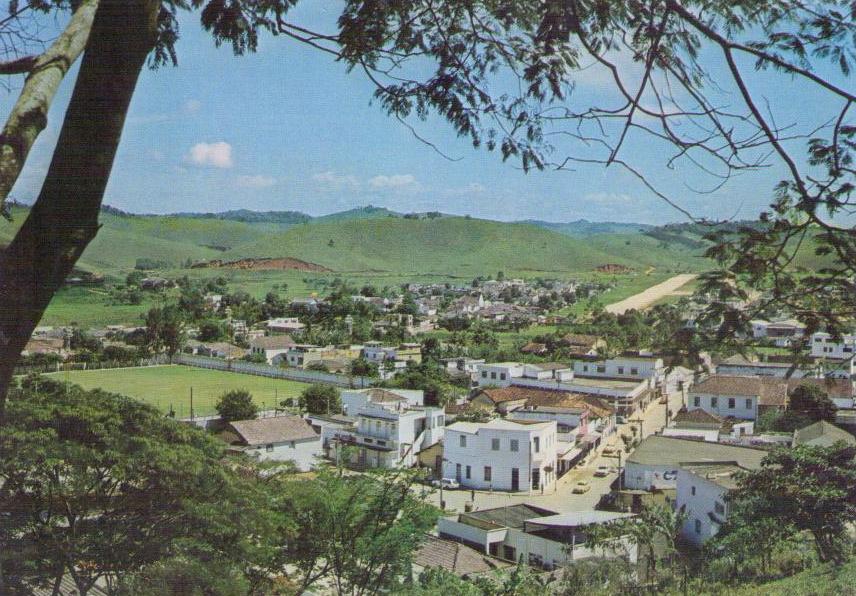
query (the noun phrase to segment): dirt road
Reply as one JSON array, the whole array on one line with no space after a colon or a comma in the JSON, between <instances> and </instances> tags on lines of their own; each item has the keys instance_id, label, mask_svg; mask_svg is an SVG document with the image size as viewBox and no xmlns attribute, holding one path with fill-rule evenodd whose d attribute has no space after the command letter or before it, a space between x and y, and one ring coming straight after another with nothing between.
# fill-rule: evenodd
<instances>
[{"instance_id":1,"label":"dirt road","mask_svg":"<svg viewBox=\"0 0 856 596\"><path fill-rule=\"evenodd\" d=\"M620 314L632 309L641 310L646 308L658 300L673 293L681 287L696 278L697 274L680 274L630 297L615 303L606 306L605 309L609 313Z\"/></svg>"}]
</instances>

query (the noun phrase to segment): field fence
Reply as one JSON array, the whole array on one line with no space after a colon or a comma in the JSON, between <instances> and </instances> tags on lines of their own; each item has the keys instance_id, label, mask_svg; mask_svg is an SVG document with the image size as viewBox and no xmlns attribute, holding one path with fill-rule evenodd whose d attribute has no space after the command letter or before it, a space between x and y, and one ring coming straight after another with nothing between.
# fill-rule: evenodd
<instances>
[{"instance_id":1,"label":"field fence","mask_svg":"<svg viewBox=\"0 0 856 596\"><path fill-rule=\"evenodd\" d=\"M183 354L179 354L174 358L173 363L190 366L274 378L286 379L311 383L326 383L343 387L365 388L371 385L372 379L366 377L345 375L319 371L314 371L277 367L264 364L232 360L225 360L211 357Z\"/></svg>"},{"instance_id":2,"label":"field fence","mask_svg":"<svg viewBox=\"0 0 856 596\"><path fill-rule=\"evenodd\" d=\"M39 365L19 366L15 368L15 375L44 374L68 371L91 370L146 367L167 365L171 363L170 359L167 355L163 354L151 358L141 359L135 359L131 361L107 361L85 362L61 362L50 364Z\"/></svg>"}]
</instances>

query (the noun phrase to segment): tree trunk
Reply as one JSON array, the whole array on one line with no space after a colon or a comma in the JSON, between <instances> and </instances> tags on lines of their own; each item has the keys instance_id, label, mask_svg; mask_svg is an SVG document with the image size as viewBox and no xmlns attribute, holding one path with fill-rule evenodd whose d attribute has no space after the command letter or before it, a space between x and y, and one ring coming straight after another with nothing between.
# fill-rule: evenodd
<instances>
[{"instance_id":1,"label":"tree trunk","mask_svg":"<svg viewBox=\"0 0 856 596\"><path fill-rule=\"evenodd\" d=\"M0 255L0 427L3 423L5 399L20 354L51 300L98 229L98 215L131 98L140 72L156 40L159 0L102 0L96 14L80 70L48 173L38 198L22 227L12 242Z\"/></svg>"}]
</instances>

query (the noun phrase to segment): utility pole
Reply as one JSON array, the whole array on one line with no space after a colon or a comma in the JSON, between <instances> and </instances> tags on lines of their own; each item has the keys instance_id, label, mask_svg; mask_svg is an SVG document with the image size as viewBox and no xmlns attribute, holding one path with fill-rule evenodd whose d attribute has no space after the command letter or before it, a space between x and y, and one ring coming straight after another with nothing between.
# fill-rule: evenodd
<instances>
[{"instance_id":1,"label":"utility pole","mask_svg":"<svg viewBox=\"0 0 856 596\"><path fill-rule=\"evenodd\" d=\"M620 492L623 488L622 475L622 451L620 447L617 449L618 457L618 489Z\"/></svg>"},{"instance_id":2,"label":"utility pole","mask_svg":"<svg viewBox=\"0 0 856 596\"><path fill-rule=\"evenodd\" d=\"M190 419L192 420L194 419L193 402L193 388L191 385L190 390Z\"/></svg>"}]
</instances>

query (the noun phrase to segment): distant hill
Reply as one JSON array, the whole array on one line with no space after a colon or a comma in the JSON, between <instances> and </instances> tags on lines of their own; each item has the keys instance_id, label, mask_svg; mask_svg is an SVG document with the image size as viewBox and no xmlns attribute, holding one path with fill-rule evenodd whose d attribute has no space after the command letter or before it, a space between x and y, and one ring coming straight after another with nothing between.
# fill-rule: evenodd
<instances>
[{"instance_id":1,"label":"distant hill","mask_svg":"<svg viewBox=\"0 0 856 596\"><path fill-rule=\"evenodd\" d=\"M562 223L542 221L540 220L524 220L518 223L524 223L533 225L571 236L589 236L599 234L625 234L640 233L655 227L647 224L624 223L614 222L592 222L585 219L581 219L575 221Z\"/></svg>"},{"instance_id":2,"label":"distant hill","mask_svg":"<svg viewBox=\"0 0 856 596\"><path fill-rule=\"evenodd\" d=\"M292 225L306 223L312 220L312 216L296 211L265 211L261 212L243 209L212 213L180 213L170 214L174 217L201 219L211 219L237 221L247 223L271 223Z\"/></svg>"}]
</instances>

